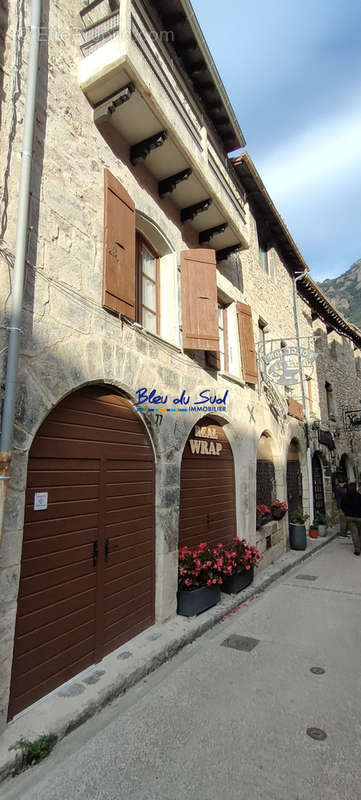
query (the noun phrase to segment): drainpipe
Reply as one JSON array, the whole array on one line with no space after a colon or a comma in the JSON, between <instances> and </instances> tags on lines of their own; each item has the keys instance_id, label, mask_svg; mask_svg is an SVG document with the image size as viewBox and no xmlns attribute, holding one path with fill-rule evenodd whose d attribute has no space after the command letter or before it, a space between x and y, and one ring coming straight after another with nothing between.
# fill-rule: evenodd
<instances>
[{"instance_id":1,"label":"drainpipe","mask_svg":"<svg viewBox=\"0 0 361 800\"><path fill-rule=\"evenodd\" d=\"M310 414L308 394L305 389L305 377L301 353L300 352L301 343L299 317L299 313L297 301L297 281L301 279L307 274L307 269L303 273L293 278L293 289L294 311L295 323L298 349L299 353L299 368L301 377L302 401L305 417L306 459L307 457L307 468L309 495L310 517L310 522L313 523L314 513L313 479L312 470L312 459L310 445Z\"/></svg>"},{"instance_id":2,"label":"drainpipe","mask_svg":"<svg viewBox=\"0 0 361 800\"><path fill-rule=\"evenodd\" d=\"M11 313L10 317L7 365L0 448L0 545L3 531L6 491L9 475L14 424L17 376L23 300L28 223L31 172L37 85L40 28L41 16L41 0L31 0L31 24L26 96L24 118L23 141L20 176L18 192L18 209L17 218Z\"/></svg>"}]
</instances>

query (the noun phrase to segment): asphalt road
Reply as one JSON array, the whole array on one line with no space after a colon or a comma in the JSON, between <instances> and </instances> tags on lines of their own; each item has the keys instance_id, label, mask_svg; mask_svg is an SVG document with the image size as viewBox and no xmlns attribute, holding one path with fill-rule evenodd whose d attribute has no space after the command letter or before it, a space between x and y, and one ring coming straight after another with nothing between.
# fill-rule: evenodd
<instances>
[{"instance_id":1,"label":"asphalt road","mask_svg":"<svg viewBox=\"0 0 361 800\"><path fill-rule=\"evenodd\" d=\"M361 559L354 556L350 539L339 538L221 623L180 654L64 740L42 764L1 786L1 800L150 800L318 800L359 800L361 793ZM259 640L252 650L239 650L222 645L231 634ZM306 733L309 728L321 729L328 738L314 740ZM323 668L323 674L311 673L313 667ZM301 579L300 575L314 576L314 580Z\"/></svg>"}]
</instances>

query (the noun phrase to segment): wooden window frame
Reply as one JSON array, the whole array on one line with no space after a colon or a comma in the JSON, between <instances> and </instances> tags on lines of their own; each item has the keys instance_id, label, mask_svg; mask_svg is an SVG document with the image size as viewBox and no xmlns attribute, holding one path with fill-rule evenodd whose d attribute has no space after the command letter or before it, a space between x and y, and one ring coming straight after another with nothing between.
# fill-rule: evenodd
<instances>
[{"instance_id":1,"label":"wooden window frame","mask_svg":"<svg viewBox=\"0 0 361 800\"><path fill-rule=\"evenodd\" d=\"M143 307L154 315L154 311L143 304L142 289L142 281L143 275L156 286L156 334L160 336L160 323L161 319L160 310L160 257L151 244L142 233L136 230L136 321L140 324L147 330L142 321L142 313ZM156 279L155 281L144 273L142 269L142 263L141 252L143 244L147 248L154 258L155 264Z\"/></svg>"},{"instance_id":2,"label":"wooden window frame","mask_svg":"<svg viewBox=\"0 0 361 800\"><path fill-rule=\"evenodd\" d=\"M228 373L229 367L228 337L227 305L218 298L218 311L221 310L222 312L222 319L223 327L221 330L223 330L224 364L223 368L220 366L222 372ZM218 326L218 331L220 329L219 324ZM221 354L221 351L218 352Z\"/></svg>"}]
</instances>

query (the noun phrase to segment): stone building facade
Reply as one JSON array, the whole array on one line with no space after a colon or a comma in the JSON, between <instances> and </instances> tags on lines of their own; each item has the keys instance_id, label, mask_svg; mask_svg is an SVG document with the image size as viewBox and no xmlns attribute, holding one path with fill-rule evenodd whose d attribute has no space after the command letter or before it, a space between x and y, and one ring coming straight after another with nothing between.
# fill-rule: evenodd
<instances>
[{"instance_id":1,"label":"stone building facade","mask_svg":"<svg viewBox=\"0 0 361 800\"><path fill-rule=\"evenodd\" d=\"M231 161L226 153L244 145L243 137L193 14L185 1L101 3L90 13L82 4L60 0L43 9L26 274L13 449L0 564L0 724L153 621L162 622L176 614L179 520L192 518L183 455L190 436L228 442L233 461L233 479L219 467L221 480L234 489L230 500L233 531L259 545L265 566L287 549L287 518L256 532L257 462L272 463L272 484L268 488L277 499L287 499L288 462L297 465L302 485L299 501L308 509L306 443L299 387L292 391L273 384L265 375L261 354L264 347L295 341L294 278L307 266L270 199L248 155ZM103 477L86 481L86 457L102 464L116 457L110 455L114 441L121 439L122 474L137 474L137 457L145 477L128 479L131 505L139 507L139 479L148 487L143 493L152 534L150 564L141 563L140 571L151 564L149 613L131 620L131 606L122 633L109 637L103 648L85 644L91 639L92 619L82 607L76 620L84 639L84 649L74 651L65 622L60 630L42 595L65 587L56 602L73 603L94 564L104 563L97 538L90 533L75 563L69 553L46 542L51 528L68 538L77 530L61 520L74 518L82 508L98 514L99 526L115 507L111 486L120 485L104 469ZM3 53L4 146L0 149L3 199L1 261L4 375L10 309L29 25L28 8L23 4L24 24L10 2ZM222 538L222 495L215 506L211 491L201 501L203 539L208 527ZM299 289L297 299L301 336L312 347L315 328L308 292ZM312 376L313 410L323 420L322 372ZM147 401L143 413L132 411L140 388L154 389L161 399L157 404ZM131 515L126 534L129 537L129 559L143 558L142 540L132 533ZM42 671L45 650L55 640L61 643L50 653L55 662L49 673ZM21 688L28 651L34 654L28 691ZM172 411L183 392L191 397L192 410ZM26 549L33 530L40 544L31 564ZM51 470L65 476L68 506ZM36 495L46 493L49 506L38 512ZM194 403L205 389L209 399L198 411ZM336 384L337 365L330 368L331 383ZM100 540L108 563L107 536ZM154 485L145 474L152 463Z\"/></svg>"},{"instance_id":2,"label":"stone building facade","mask_svg":"<svg viewBox=\"0 0 361 800\"><path fill-rule=\"evenodd\" d=\"M312 449L317 471L322 473L322 482L323 494L320 498L330 519L336 519L336 508L334 500L334 491L336 479L359 485L360 477L361 375L360 371L361 335L360 330L346 321L324 296L308 275L301 284L300 289L312 308L312 320L317 356L315 374L318 394L316 404L312 392L309 393Z\"/></svg>"}]
</instances>

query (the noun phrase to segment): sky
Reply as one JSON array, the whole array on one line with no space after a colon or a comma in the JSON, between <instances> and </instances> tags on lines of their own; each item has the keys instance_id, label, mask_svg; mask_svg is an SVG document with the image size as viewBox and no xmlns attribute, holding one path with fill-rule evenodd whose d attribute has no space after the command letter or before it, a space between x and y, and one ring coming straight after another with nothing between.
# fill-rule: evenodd
<instances>
[{"instance_id":1,"label":"sky","mask_svg":"<svg viewBox=\"0 0 361 800\"><path fill-rule=\"evenodd\" d=\"M192 0L192 4L246 140L246 146L273 200L310 267L312 276L317 280L340 275L361 257L361 4L358 0L223 0Z\"/></svg>"}]
</instances>

